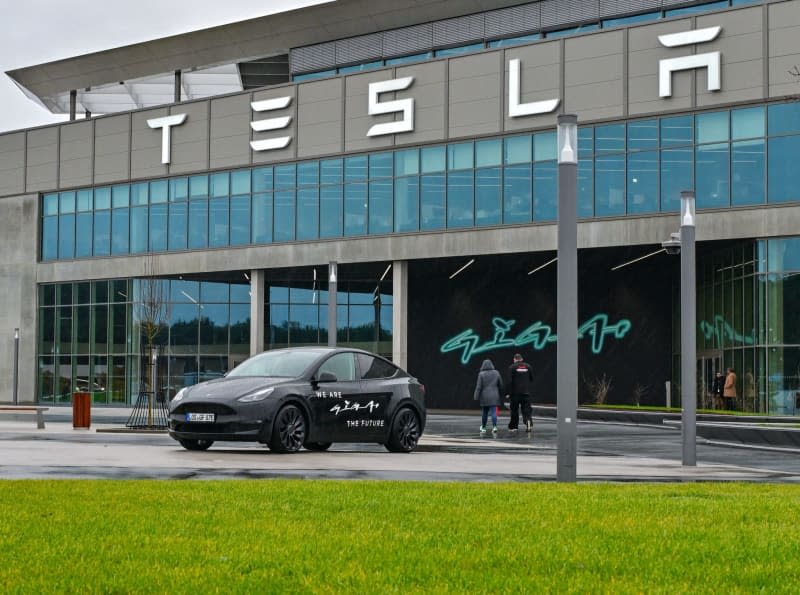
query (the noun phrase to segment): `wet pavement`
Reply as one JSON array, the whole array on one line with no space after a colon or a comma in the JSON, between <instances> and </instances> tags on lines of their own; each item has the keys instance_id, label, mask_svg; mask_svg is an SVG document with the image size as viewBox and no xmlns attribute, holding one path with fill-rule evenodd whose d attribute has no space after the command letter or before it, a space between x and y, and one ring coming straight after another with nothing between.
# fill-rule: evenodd
<instances>
[{"instance_id":1,"label":"wet pavement","mask_svg":"<svg viewBox=\"0 0 800 595\"><path fill-rule=\"evenodd\" d=\"M46 428L38 431L32 419L0 419L0 478L106 478L203 479L292 477L296 478L381 479L436 481L554 481L556 473L556 423L552 418L536 418L533 436L521 431L513 433L504 428L508 417L501 418L499 435L479 435L479 415L431 414L418 450L410 454L390 454L379 444L336 444L327 452L304 451L288 455L273 454L263 445L243 443L216 443L206 452L187 452L165 433L135 433L123 431L128 409L93 409L91 429L73 429L70 409L51 409L46 415ZM697 467L682 467L680 430L670 426L581 421L578 425L578 450L577 473L579 481L637 481L680 482L705 481L800 482L800 449L753 447L697 440Z\"/></svg>"}]
</instances>

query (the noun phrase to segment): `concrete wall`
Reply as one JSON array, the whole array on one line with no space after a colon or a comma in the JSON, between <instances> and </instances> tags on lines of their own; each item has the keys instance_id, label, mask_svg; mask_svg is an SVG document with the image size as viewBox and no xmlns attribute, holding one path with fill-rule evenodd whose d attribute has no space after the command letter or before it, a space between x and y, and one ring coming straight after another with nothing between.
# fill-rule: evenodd
<instances>
[{"instance_id":1,"label":"concrete wall","mask_svg":"<svg viewBox=\"0 0 800 595\"><path fill-rule=\"evenodd\" d=\"M789 71L800 62L800 0L731 9L730 10L494 50L322 80L283 85L257 91L98 118L89 123L69 123L0 135L0 196L204 171L210 168L228 168L400 146L555 127L558 111L576 112L580 122L589 123L798 95L799 82ZM415 126L412 132L374 137L365 136L371 125L399 118L394 114L368 116L368 84L412 75L415 82L406 90L381 95L380 102L413 97L415 104ZM673 73L671 97L659 98L658 79L659 60L712 51L721 51L722 90L709 93L705 69ZM513 118L508 117L508 60L521 59L521 103L558 98L561 105L552 113ZM722 33L711 42L675 48L661 46L658 35L721 25ZM186 123L172 128L170 165L161 164L161 130L149 129L145 120L169 114L187 113ZM250 122L290 115L292 123L284 129L252 133ZM252 151L249 141L291 135L291 142L282 150ZM250 102L290 95L288 107L268 112L252 112Z\"/></svg>"},{"instance_id":2,"label":"concrete wall","mask_svg":"<svg viewBox=\"0 0 800 595\"><path fill-rule=\"evenodd\" d=\"M0 199L0 254L2 258L0 265L0 334L0 378L4 379L0 386L0 402L11 402L12 395L14 328L20 328L18 400L20 404L34 400L36 376L37 308L37 273L36 256L38 252L38 195L24 195Z\"/></svg>"}]
</instances>

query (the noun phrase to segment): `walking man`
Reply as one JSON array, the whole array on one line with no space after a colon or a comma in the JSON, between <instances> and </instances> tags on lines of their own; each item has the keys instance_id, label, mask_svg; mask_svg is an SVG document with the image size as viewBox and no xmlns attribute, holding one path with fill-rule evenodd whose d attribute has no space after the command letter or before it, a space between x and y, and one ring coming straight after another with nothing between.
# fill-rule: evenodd
<instances>
[{"instance_id":1,"label":"walking man","mask_svg":"<svg viewBox=\"0 0 800 595\"><path fill-rule=\"evenodd\" d=\"M524 425L528 433L532 432L531 390L531 386L533 379L532 371L530 365L523 361L522 356L518 353L514 355L512 366L509 367L509 381L508 386L509 390L511 413L510 420L508 428L512 431L516 431L518 427L519 417L519 411L521 406Z\"/></svg>"}]
</instances>

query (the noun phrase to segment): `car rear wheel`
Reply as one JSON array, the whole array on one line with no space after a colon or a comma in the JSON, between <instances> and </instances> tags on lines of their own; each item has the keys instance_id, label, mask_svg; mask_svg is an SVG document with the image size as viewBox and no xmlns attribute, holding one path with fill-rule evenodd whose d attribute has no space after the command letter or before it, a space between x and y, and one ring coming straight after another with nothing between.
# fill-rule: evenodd
<instances>
[{"instance_id":1,"label":"car rear wheel","mask_svg":"<svg viewBox=\"0 0 800 595\"><path fill-rule=\"evenodd\" d=\"M411 452L416 447L420 437L420 425L417 415L409 408L402 408L396 415L392 424L388 441L385 443L385 447L391 452Z\"/></svg>"},{"instance_id":2,"label":"car rear wheel","mask_svg":"<svg viewBox=\"0 0 800 595\"><path fill-rule=\"evenodd\" d=\"M307 442L303 445L307 450L316 451L325 451L329 449L332 444L331 442Z\"/></svg>"},{"instance_id":3,"label":"car rear wheel","mask_svg":"<svg viewBox=\"0 0 800 595\"><path fill-rule=\"evenodd\" d=\"M280 409L275 419L273 426L272 435L269 446L272 451L281 453L296 452L302 447L306 437L307 429L305 418L301 410L296 405L287 405Z\"/></svg>"},{"instance_id":4,"label":"car rear wheel","mask_svg":"<svg viewBox=\"0 0 800 595\"><path fill-rule=\"evenodd\" d=\"M204 451L208 449L213 444L212 440L181 439L180 439L179 442L183 448L193 451Z\"/></svg>"}]
</instances>

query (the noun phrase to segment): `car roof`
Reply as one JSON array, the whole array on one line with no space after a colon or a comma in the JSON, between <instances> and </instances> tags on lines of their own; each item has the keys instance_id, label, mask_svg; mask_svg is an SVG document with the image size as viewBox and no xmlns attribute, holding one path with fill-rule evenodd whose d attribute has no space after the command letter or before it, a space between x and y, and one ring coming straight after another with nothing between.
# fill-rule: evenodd
<instances>
[{"instance_id":1,"label":"car roof","mask_svg":"<svg viewBox=\"0 0 800 595\"><path fill-rule=\"evenodd\" d=\"M300 346L296 347L289 347L266 350L261 353L285 351L306 351L322 353L345 352L355 352L384 358L384 356L361 349L348 347L314 346Z\"/></svg>"}]
</instances>

